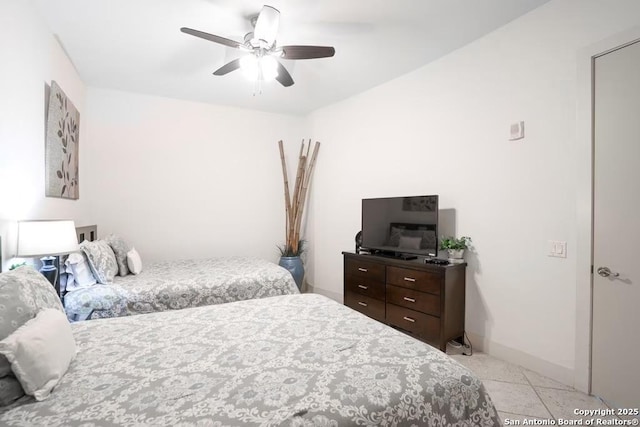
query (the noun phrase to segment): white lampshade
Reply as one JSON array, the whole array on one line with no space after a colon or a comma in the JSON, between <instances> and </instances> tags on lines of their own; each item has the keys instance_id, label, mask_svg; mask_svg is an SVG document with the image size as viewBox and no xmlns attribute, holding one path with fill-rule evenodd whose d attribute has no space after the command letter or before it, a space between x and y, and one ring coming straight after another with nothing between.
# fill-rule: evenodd
<instances>
[{"instance_id":1,"label":"white lampshade","mask_svg":"<svg viewBox=\"0 0 640 427\"><path fill-rule=\"evenodd\" d=\"M278 73L278 64L275 58L271 56L265 56L260 59L260 66L262 74L263 81L269 81L273 80L277 77Z\"/></svg>"},{"instance_id":2,"label":"white lampshade","mask_svg":"<svg viewBox=\"0 0 640 427\"><path fill-rule=\"evenodd\" d=\"M240 66L243 73L246 78L251 81L270 81L275 79L278 74L278 63L276 59L271 56L264 56L259 58L251 54L240 58Z\"/></svg>"},{"instance_id":3,"label":"white lampshade","mask_svg":"<svg viewBox=\"0 0 640 427\"><path fill-rule=\"evenodd\" d=\"M273 46L278 30L280 13L278 10L271 6L264 5L257 19L254 30L254 35L256 38L265 42L267 47Z\"/></svg>"},{"instance_id":4,"label":"white lampshade","mask_svg":"<svg viewBox=\"0 0 640 427\"><path fill-rule=\"evenodd\" d=\"M17 256L22 257L35 257L59 255L66 254L79 250L74 221L70 220L40 220L38 221L18 221L18 237Z\"/></svg>"},{"instance_id":5,"label":"white lampshade","mask_svg":"<svg viewBox=\"0 0 640 427\"><path fill-rule=\"evenodd\" d=\"M252 54L241 57L239 62L240 62L241 71L246 78L251 81L256 81L259 79L259 75L260 71L258 58Z\"/></svg>"}]
</instances>

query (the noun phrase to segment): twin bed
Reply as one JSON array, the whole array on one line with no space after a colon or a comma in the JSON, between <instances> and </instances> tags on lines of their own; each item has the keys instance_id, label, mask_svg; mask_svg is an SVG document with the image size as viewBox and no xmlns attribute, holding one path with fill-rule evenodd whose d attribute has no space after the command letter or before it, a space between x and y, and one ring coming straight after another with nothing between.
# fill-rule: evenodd
<instances>
[{"instance_id":1,"label":"twin bed","mask_svg":"<svg viewBox=\"0 0 640 427\"><path fill-rule=\"evenodd\" d=\"M299 293L295 283L288 271L277 265L261 259L245 257L226 257L209 259L148 263L139 275L115 276L113 284L99 284L67 293L63 299L69 319L80 320L89 316L93 319L109 317L115 317L216 304L273 296Z\"/></svg>"},{"instance_id":2,"label":"twin bed","mask_svg":"<svg viewBox=\"0 0 640 427\"><path fill-rule=\"evenodd\" d=\"M148 265L140 275L120 277L113 285L98 285L66 294L66 312L95 310L93 320L69 324L78 352L47 400L37 401L28 395L0 409L0 426L80 426L127 425L200 426L324 426L379 425L500 426L498 415L481 381L463 366L436 349L323 296L299 293L288 272L274 264L241 258ZM43 292L51 285L42 277Z\"/></svg>"},{"instance_id":3,"label":"twin bed","mask_svg":"<svg viewBox=\"0 0 640 427\"><path fill-rule=\"evenodd\" d=\"M298 289L290 273L276 264L256 258L244 257L225 257L220 258L185 260L145 263L142 272L136 275L116 276L112 284L99 284L69 292L64 295L65 309L70 320L78 320L125 316L130 315L224 303L236 301L299 293ZM78 241L97 239L97 226L77 228Z\"/></svg>"}]
</instances>

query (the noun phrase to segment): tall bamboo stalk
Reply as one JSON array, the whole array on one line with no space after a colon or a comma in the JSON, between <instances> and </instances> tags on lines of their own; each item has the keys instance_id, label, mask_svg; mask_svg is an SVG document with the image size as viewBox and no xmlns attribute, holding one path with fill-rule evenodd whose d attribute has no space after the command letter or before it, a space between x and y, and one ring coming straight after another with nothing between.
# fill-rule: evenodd
<instances>
[{"instance_id":1,"label":"tall bamboo stalk","mask_svg":"<svg viewBox=\"0 0 640 427\"><path fill-rule=\"evenodd\" d=\"M293 195L290 193L286 162L282 139L278 142L283 173L286 221L285 228L286 236L284 248L281 248L283 256L299 256L302 250L300 238L302 220L307 196L312 174L320 145L319 141L315 143L313 151L309 157L310 152L311 140L306 145L303 138L298 157L298 165L296 171L296 177L293 189Z\"/></svg>"},{"instance_id":2,"label":"tall bamboo stalk","mask_svg":"<svg viewBox=\"0 0 640 427\"><path fill-rule=\"evenodd\" d=\"M289 188L288 177L286 166L286 162L284 154L283 143L281 139L278 143L279 144L279 148L282 167L285 191L285 200L286 222L285 226L288 234L290 220L290 214L291 208Z\"/></svg>"}]
</instances>

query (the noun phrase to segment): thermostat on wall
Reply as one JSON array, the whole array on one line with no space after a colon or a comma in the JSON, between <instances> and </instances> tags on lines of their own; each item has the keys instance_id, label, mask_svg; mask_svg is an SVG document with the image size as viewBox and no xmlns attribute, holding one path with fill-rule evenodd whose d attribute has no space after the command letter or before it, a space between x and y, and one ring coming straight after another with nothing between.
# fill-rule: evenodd
<instances>
[{"instance_id":1,"label":"thermostat on wall","mask_svg":"<svg viewBox=\"0 0 640 427\"><path fill-rule=\"evenodd\" d=\"M510 129L510 136L509 140L512 141L522 139L524 138L524 121L522 121L515 123L511 124Z\"/></svg>"}]
</instances>

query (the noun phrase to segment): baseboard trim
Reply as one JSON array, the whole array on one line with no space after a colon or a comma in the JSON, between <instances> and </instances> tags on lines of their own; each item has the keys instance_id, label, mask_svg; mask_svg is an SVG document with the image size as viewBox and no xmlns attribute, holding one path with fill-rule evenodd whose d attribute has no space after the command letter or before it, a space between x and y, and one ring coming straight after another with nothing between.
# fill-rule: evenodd
<instances>
[{"instance_id":1,"label":"baseboard trim","mask_svg":"<svg viewBox=\"0 0 640 427\"><path fill-rule=\"evenodd\" d=\"M568 386L575 387L575 373L573 369L567 368L526 353L492 341L482 336L467 331L467 334L472 343L474 350L477 349L483 352L508 362L518 365L559 382Z\"/></svg>"},{"instance_id":2,"label":"baseboard trim","mask_svg":"<svg viewBox=\"0 0 640 427\"><path fill-rule=\"evenodd\" d=\"M567 368L553 363L521 351L492 341L480 335L475 334L467 331L467 335L475 349L508 362L518 365L559 382L568 386L575 387L575 373L573 369ZM307 282L304 292L315 293L326 296L340 303L343 303L343 297L342 293L335 292L314 286Z\"/></svg>"}]
</instances>

